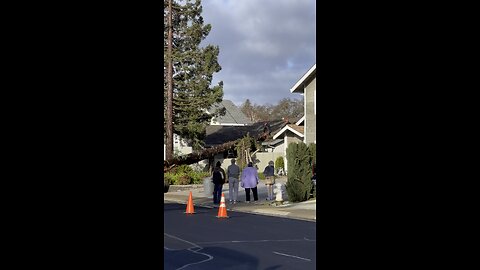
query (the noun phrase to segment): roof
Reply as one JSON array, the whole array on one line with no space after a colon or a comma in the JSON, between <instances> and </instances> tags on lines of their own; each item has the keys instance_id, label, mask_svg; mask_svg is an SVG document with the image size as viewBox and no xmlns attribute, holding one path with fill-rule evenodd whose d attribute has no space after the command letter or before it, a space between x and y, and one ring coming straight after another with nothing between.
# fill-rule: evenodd
<instances>
[{"instance_id":1,"label":"roof","mask_svg":"<svg viewBox=\"0 0 480 270\"><path fill-rule=\"evenodd\" d=\"M262 145L275 145L284 141L284 139L276 139L274 140L262 142Z\"/></svg>"},{"instance_id":2,"label":"roof","mask_svg":"<svg viewBox=\"0 0 480 270\"><path fill-rule=\"evenodd\" d=\"M305 120L305 116L303 116L298 120L296 121L295 125L300 126L300 124L303 124Z\"/></svg>"},{"instance_id":3,"label":"roof","mask_svg":"<svg viewBox=\"0 0 480 270\"><path fill-rule=\"evenodd\" d=\"M221 125L227 125L232 124L237 125L246 125L254 123L249 119L245 115L232 101L228 100L224 100L220 103L218 103L212 106L212 109L216 108L223 107L226 109L226 113L224 116L220 116L215 119L215 121L219 123Z\"/></svg>"},{"instance_id":4,"label":"roof","mask_svg":"<svg viewBox=\"0 0 480 270\"><path fill-rule=\"evenodd\" d=\"M211 125L206 127L205 146L209 147L240 139L248 133L253 137L261 134L264 132L265 124L269 124L271 134L275 134L275 133L283 128L287 123L282 120L274 120L272 121L264 121L245 126L231 126Z\"/></svg>"},{"instance_id":5,"label":"roof","mask_svg":"<svg viewBox=\"0 0 480 270\"><path fill-rule=\"evenodd\" d=\"M304 91L304 83L307 83L311 81L316 75L316 64L314 64L300 79L294 86L290 89L291 93L303 93Z\"/></svg>"},{"instance_id":6,"label":"roof","mask_svg":"<svg viewBox=\"0 0 480 270\"><path fill-rule=\"evenodd\" d=\"M273 139L276 139L282 134L288 130L289 130L298 136L303 138L304 136L304 126L298 126L294 124L288 124L273 136Z\"/></svg>"}]
</instances>

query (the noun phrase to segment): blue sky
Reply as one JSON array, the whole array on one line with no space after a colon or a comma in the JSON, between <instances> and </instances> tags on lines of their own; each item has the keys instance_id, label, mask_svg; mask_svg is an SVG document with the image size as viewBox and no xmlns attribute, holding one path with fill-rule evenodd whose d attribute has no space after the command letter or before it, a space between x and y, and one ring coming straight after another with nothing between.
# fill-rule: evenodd
<instances>
[{"instance_id":1,"label":"blue sky","mask_svg":"<svg viewBox=\"0 0 480 270\"><path fill-rule=\"evenodd\" d=\"M217 84L221 79L224 83L224 99L232 100L238 106L248 98L255 104L275 104L283 98L301 99L300 94L292 94L289 90L297 81L316 62L316 5L315 0L202 0L204 22L212 25L212 30L202 44L218 45L220 49L219 60L222 70L214 75L212 84Z\"/></svg>"}]
</instances>

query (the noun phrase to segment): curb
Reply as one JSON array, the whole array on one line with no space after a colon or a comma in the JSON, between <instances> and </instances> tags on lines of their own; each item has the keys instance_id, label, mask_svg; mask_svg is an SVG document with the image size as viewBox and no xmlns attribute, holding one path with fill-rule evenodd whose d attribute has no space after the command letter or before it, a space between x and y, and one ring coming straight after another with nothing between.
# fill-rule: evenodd
<instances>
[{"instance_id":1,"label":"curb","mask_svg":"<svg viewBox=\"0 0 480 270\"><path fill-rule=\"evenodd\" d=\"M312 222L316 222L316 215L312 218L308 218L295 216L293 212L280 211L273 209L243 209L245 208L229 209L227 205L227 210L229 211L259 215L275 217L292 219L305 221ZM186 201L174 198L164 199L164 201L173 202L186 205ZM201 207L212 209L215 209L216 207L211 205L208 203L197 203L196 206Z\"/></svg>"}]
</instances>

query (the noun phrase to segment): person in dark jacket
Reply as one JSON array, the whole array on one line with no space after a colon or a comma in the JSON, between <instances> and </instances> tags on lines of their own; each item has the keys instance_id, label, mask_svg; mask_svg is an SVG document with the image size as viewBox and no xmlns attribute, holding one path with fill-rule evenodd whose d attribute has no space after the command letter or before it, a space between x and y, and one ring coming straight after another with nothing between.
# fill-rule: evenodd
<instances>
[{"instance_id":1,"label":"person in dark jacket","mask_svg":"<svg viewBox=\"0 0 480 270\"><path fill-rule=\"evenodd\" d=\"M221 164L220 161L217 161L216 165L212 171L212 182L214 183L213 202L215 204L219 204L220 202L223 185L226 181L226 174L223 168L221 168Z\"/></svg>"},{"instance_id":2,"label":"person in dark jacket","mask_svg":"<svg viewBox=\"0 0 480 270\"><path fill-rule=\"evenodd\" d=\"M273 186L275 183L274 167L274 163L273 161L269 161L268 166L266 166L263 173L265 177L265 184L267 188L267 196L266 200L273 200Z\"/></svg>"}]
</instances>

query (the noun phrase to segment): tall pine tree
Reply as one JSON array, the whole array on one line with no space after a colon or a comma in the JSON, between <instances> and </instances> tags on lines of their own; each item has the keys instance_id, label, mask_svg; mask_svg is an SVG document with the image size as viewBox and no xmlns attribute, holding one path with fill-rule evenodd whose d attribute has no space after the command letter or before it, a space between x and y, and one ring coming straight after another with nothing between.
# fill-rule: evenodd
<instances>
[{"instance_id":1,"label":"tall pine tree","mask_svg":"<svg viewBox=\"0 0 480 270\"><path fill-rule=\"evenodd\" d=\"M214 72L220 72L221 68L218 62L219 47L211 45L200 47L200 43L204 40L211 30L211 24L203 24L201 0L172 0L173 47L173 125L174 133L191 142L196 150L202 145L205 134L205 127L213 116L223 115L225 111L221 109L212 109L212 105L223 100L223 82L219 82L216 86L210 87ZM167 42L167 25L168 1L164 0L164 94L167 89ZM165 131L166 123L163 124ZM164 107L166 112L166 101Z\"/></svg>"}]
</instances>

